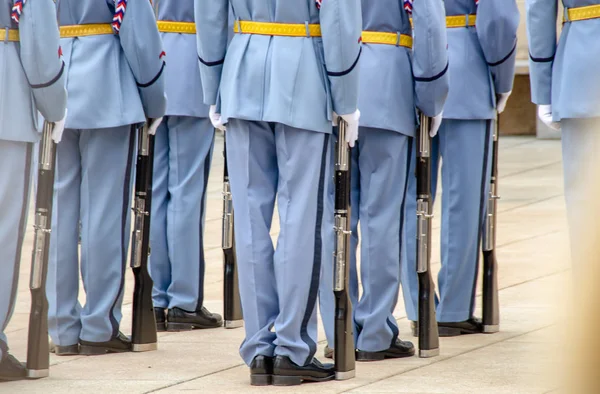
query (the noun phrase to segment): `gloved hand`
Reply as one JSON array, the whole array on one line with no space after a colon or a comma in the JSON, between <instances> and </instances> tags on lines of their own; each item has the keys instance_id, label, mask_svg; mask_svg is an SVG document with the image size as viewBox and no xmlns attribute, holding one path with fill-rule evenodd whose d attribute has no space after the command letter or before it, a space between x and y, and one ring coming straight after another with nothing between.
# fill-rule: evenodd
<instances>
[{"instance_id":1,"label":"gloved hand","mask_svg":"<svg viewBox=\"0 0 600 394\"><path fill-rule=\"evenodd\" d=\"M430 131L429 132L431 138L434 138L437 134L441 125L443 118L443 109L442 112L431 119Z\"/></svg>"},{"instance_id":2,"label":"gloved hand","mask_svg":"<svg viewBox=\"0 0 600 394\"><path fill-rule=\"evenodd\" d=\"M497 111L499 114L503 112L504 112L508 99L513 91L509 91L511 92L497 94L496 99L497 97L497 103L496 107Z\"/></svg>"},{"instance_id":3,"label":"gloved hand","mask_svg":"<svg viewBox=\"0 0 600 394\"><path fill-rule=\"evenodd\" d=\"M354 113L342 115L339 115L333 112L333 120L332 122L334 126L338 126L338 118L342 118L347 124L346 131L346 141L351 148L355 146L355 142L357 141L358 137L358 132L360 115L360 111L357 109Z\"/></svg>"},{"instance_id":4,"label":"gloved hand","mask_svg":"<svg viewBox=\"0 0 600 394\"><path fill-rule=\"evenodd\" d=\"M217 129L223 132L227 131L226 130L226 126L223 123L221 116L221 114L216 112L216 105L211 105L209 108L209 117L213 126Z\"/></svg>"},{"instance_id":5,"label":"gloved hand","mask_svg":"<svg viewBox=\"0 0 600 394\"><path fill-rule=\"evenodd\" d=\"M65 126L65 122L67 114L67 110L65 110L65 114L62 120L55 122L52 131L52 138L57 145L60 141L61 141Z\"/></svg>"},{"instance_id":6,"label":"gloved hand","mask_svg":"<svg viewBox=\"0 0 600 394\"><path fill-rule=\"evenodd\" d=\"M552 116L552 109L551 105L539 105L538 108L538 116L542 122L546 124L549 127L560 132L561 128L560 122L554 122Z\"/></svg>"},{"instance_id":7,"label":"gloved hand","mask_svg":"<svg viewBox=\"0 0 600 394\"><path fill-rule=\"evenodd\" d=\"M159 118L153 119L148 127L148 133L151 135L155 135L158 127L162 123L163 117L161 117Z\"/></svg>"}]
</instances>

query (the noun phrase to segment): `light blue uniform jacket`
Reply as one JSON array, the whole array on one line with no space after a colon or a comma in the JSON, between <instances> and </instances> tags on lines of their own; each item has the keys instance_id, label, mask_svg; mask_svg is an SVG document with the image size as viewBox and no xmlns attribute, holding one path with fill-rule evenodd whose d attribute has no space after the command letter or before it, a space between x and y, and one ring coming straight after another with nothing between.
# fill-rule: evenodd
<instances>
[{"instance_id":1,"label":"light blue uniform jacket","mask_svg":"<svg viewBox=\"0 0 600 394\"><path fill-rule=\"evenodd\" d=\"M203 104L202 86L198 67L197 54L196 35L192 34L168 33L161 33L165 50L170 60L165 69L165 86L167 98L167 106L166 115L177 116L208 117L208 107ZM189 22L194 22L194 0L159 0L158 5L158 19L162 21Z\"/></svg>"},{"instance_id":2,"label":"light blue uniform jacket","mask_svg":"<svg viewBox=\"0 0 600 394\"><path fill-rule=\"evenodd\" d=\"M0 31L3 40L0 44L0 123L0 140L6 140L26 142L35 142L40 137L37 131L37 110L41 112L45 119L52 121L62 120L65 112L66 94L64 87L64 64L60 55L59 42L59 34L56 19L56 9L52 0L38 0L25 2L18 24L10 18L13 0L0 0L4 12L0 12L0 21L4 29L19 29L19 42L8 42L8 30Z\"/></svg>"},{"instance_id":3,"label":"light blue uniform jacket","mask_svg":"<svg viewBox=\"0 0 600 394\"><path fill-rule=\"evenodd\" d=\"M477 14L476 27L448 28L450 90L444 111L444 118L455 119L491 119L495 116L496 94L510 92L513 84L516 55L517 30L520 18L516 0L480 0L478 5L472 0L445 0L446 16Z\"/></svg>"},{"instance_id":4,"label":"light blue uniform jacket","mask_svg":"<svg viewBox=\"0 0 600 394\"><path fill-rule=\"evenodd\" d=\"M165 115L166 106L163 70L166 62L152 7L149 1L129 0L120 28L119 34L91 36L61 39L66 66L68 98L68 114L65 128L76 129L94 129L115 127L143 122L147 118L156 118ZM62 0L59 6L59 25L108 24L112 22L115 11L114 0L89 0L67 1Z\"/></svg>"},{"instance_id":5,"label":"light blue uniform jacket","mask_svg":"<svg viewBox=\"0 0 600 394\"><path fill-rule=\"evenodd\" d=\"M282 123L296 128L331 133L332 110L341 115L352 113L357 109L358 95L358 63L360 55L361 18L359 0L323 0L319 10L314 0L196 0L195 5L199 57L205 104L209 105L216 104L220 93L222 115L225 121L229 118ZM228 48L228 14L230 4L235 20L303 24L320 24L323 38L289 37L241 34L235 34Z\"/></svg>"},{"instance_id":6,"label":"light blue uniform jacket","mask_svg":"<svg viewBox=\"0 0 600 394\"><path fill-rule=\"evenodd\" d=\"M436 116L441 112L448 93L448 62L444 4L441 0L415 0L413 9L414 33L413 49L382 44L363 44L360 66L360 81L359 108L361 112L360 126L397 131L410 136L414 135L416 127L416 107L429 116ZM369 4L371 0L362 0L363 30L369 31L399 33L410 36L412 32L408 14L399 0L378 0L381 4L376 7Z\"/></svg>"},{"instance_id":7,"label":"light blue uniform jacket","mask_svg":"<svg viewBox=\"0 0 600 394\"><path fill-rule=\"evenodd\" d=\"M554 121L558 121L565 118L587 118L600 116L600 55L600 19L569 22L565 23L558 43L556 29L558 6L558 0L527 0L527 26L530 54L530 70L532 97L533 102L539 105L552 104ZM564 0L563 4L566 9L600 4L599 0Z\"/></svg>"}]
</instances>

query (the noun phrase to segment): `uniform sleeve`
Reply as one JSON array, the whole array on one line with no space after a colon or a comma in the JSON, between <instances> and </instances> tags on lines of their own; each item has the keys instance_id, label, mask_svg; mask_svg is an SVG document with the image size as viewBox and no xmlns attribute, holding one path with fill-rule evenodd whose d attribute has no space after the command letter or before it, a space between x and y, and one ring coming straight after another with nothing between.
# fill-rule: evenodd
<instances>
[{"instance_id":1,"label":"uniform sleeve","mask_svg":"<svg viewBox=\"0 0 600 394\"><path fill-rule=\"evenodd\" d=\"M557 45L557 34L556 27L558 8L558 0L526 0L527 24L527 30L530 54L530 76L532 96L532 100L535 104L542 105L551 105L552 68Z\"/></svg>"},{"instance_id":2,"label":"uniform sleeve","mask_svg":"<svg viewBox=\"0 0 600 394\"><path fill-rule=\"evenodd\" d=\"M516 0L480 0L477 12L476 29L481 46L493 78L496 94L511 92L513 86L516 57L517 33L520 17Z\"/></svg>"},{"instance_id":3,"label":"uniform sleeve","mask_svg":"<svg viewBox=\"0 0 600 394\"><path fill-rule=\"evenodd\" d=\"M166 109L166 98L163 73L165 65L165 53L162 48L162 44L152 6L149 0L117 0L115 18L113 22L113 27L119 34L122 48L136 80L145 113L148 118L154 119L164 116ZM119 25L119 16L122 21Z\"/></svg>"},{"instance_id":4,"label":"uniform sleeve","mask_svg":"<svg viewBox=\"0 0 600 394\"><path fill-rule=\"evenodd\" d=\"M415 85L415 94L416 106L427 116L433 117L441 113L449 91L448 66L447 39L444 3L440 0L418 0L413 2L413 70Z\"/></svg>"},{"instance_id":5,"label":"uniform sleeve","mask_svg":"<svg viewBox=\"0 0 600 394\"><path fill-rule=\"evenodd\" d=\"M194 6L197 40L197 47L199 64L204 96L204 103L207 105L215 105L217 101L223 65L228 44L229 8L229 0L195 0Z\"/></svg>"},{"instance_id":6,"label":"uniform sleeve","mask_svg":"<svg viewBox=\"0 0 600 394\"><path fill-rule=\"evenodd\" d=\"M320 23L322 35L326 68L331 90L333 110L340 115L352 114L356 111L358 103L358 89L359 67L357 67L361 51L362 20L360 0L322 0L320 8Z\"/></svg>"},{"instance_id":7,"label":"uniform sleeve","mask_svg":"<svg viewBox=\"0 0 600 394\"><path fill-rule=\"evenodd\" d=\"M51 122L55 122L64 118L67 98L64 79L64 64L59 43L60 40L56 14L56 9L52 0L37 0L25 2L19 20L20 46L20 56L24 71L31 86L36 107L45 119Z\"/></svg>"}]
</instances>

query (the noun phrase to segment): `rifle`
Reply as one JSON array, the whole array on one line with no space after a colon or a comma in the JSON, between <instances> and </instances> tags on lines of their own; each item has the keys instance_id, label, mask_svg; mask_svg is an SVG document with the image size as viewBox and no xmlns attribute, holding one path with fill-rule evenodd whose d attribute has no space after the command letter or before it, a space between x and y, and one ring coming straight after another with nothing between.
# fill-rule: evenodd
<instances>
[{"instance_id":1,"label":"rifle","mask_svg":"<svg viewBox=\"0 0 600 394\"><path fill-rule=\"evenodd\" d=\"M243 326L243 316L239 291L237 265L235 253L233 228L234 218L232 200L228 171L226 151L226 137L224 133L224 145L223 149L224 163L223 186L223 206L222 229L222 246L224 257L224 312L225 328L237 328Z\"/></svg>"},{"instance_id":2,"label":"rifle","mask_svg":"<svg viewBox=\"0 0 600 394\"><path fill-rule=\"evenodd\" d=\"M498 270L495 250L496 246L497 213L498 187L498 155L499 125L497 114L493 124L492 160L491 169L490 187L486 212L484 220L483 253L483 292L482 296L483 316L482 320L484 333L495 333L499 331L499 309L498 286Z\"/></svg>"},{"instance_id":3,"label":"rifle","mask_svg":"<svg viewBox=\"0 0 600 394\"><path fill-rule=\"evenodd\" d=\"M56 151L56 145L52 139L53 123L45 121L39 151L38 176L38 184L36 194L34 237L30 282L31 302L27 350L27 369L29 378L36 379L49 376L48 308L48 302L46 296L46 282L48 266L53 200L53 187L55 175Z\"/></svg>"},{"instance_id":4,"label":"rifle","mask_svg":"<svg viewBox=\"0 0 600 394\"><path fill-rule=\"evenodd\" d=\"M418 276L419 286L418 311L418 323L419 357L427 358L439 355L439 337L435 307L435 287L430 271L431 249L432 220L433 216L432 211L431 176L431 155L430 118L421 113L420 118L420 126L417 138L417 153L416 174L417 180L416 184L417 190L417 233L416 268Z\"/></svg>"},{"instance_id":5,"label":"rifle","mask_svg":"<svg viewBox=\"0 0 600 394\"><path fill-rule=\"evenodd\" d=\"M150 253L149 241L150 237L150 221L153 169L154 143L154 135L149 135L149 126L152 120L148 119L146 123L138 129L138 150L135 183L135 200L133 209L135 218L132 240L131 266L134 276L132 340L132 351L137 352L157 350L157 338L156 323L153 305L152 294L153 282L148 270L148 260Z\"/></svg>"},{"instance_id":6,"label":"rifle","mask_svg":"<svg viewBox=\"0 0 600 394\"><path fill-rule=\"evenodd\" d=\"M335 238L334 261L334 282L333 287L335 298L334 350L335 373L336 380L345 380L355 377L355 349L353 329L354 325L352 313L352 307L349 292L350 248L351 231L350 227L351 209L350 195L351 181L351 150L346 141L346 122L340 117L338 121L338 137L336 145L335 180L335 211L334 222Z\"/></svg>"}]
</instances>

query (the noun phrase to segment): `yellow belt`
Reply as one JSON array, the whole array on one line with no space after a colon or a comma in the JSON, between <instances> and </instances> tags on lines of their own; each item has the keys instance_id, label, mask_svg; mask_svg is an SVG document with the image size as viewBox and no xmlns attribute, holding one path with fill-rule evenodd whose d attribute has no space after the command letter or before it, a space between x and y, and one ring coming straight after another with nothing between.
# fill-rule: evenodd
<instances>
[{"instance_id":1,"label":"yellow belt","mask_svg":"<svg viewBox=\"0 0 600 394\"><path fill-rule=\"evenodd\" d=\"M234 24L234 32L236 33L262 35L277 36L300 37L321 37L321 29L319 24L296 24L278 23L266 22L244 21L236 21Z\"/></svg>"},{"instance_id":2,"label":"yellow belt","mask_svg":"<svg viewBox=\"0 0 600 394\"><path fill-rule=\"evenodd\" d=\"M74 25L60 26L60 38L69 38L89 36L104 35L110 35L114 34L112 29L111 24L86 24L82 25Z\"/></svg>"},{"instance_id":3,"label":"yellow belt","mask_svg":"<svg viewBox=\"0 0 600 394\"><path fill-rule=\"evenodd\" d=\"M470 15L466 15L448 16L446 18L446 27L449 28L472 27L476 26L476 17L475 13Z\"/></svg>"},{"instance_id":4,"label":"yellow belt","mask_svg":"<svg viewBox=\"0 0 600 394\"><path fill-rule=\"evenodd\" d=\"M159 31L165 33L196 34L196 28L195 23L191 22L185 22L163 21L158 21L157 23Z\"/></svg>"},{"instance_id":5,"label":"yellow belt","mask_svg":"<svg viewBox=\"0 0 600 394\"><path fill-rule=\"evenodd\" d=\"M0 41L17 42L19 41L19 33L18 29L4 29L4 34L0 29L0 35L2 35L8 38L4 39L0 39ZM8 34L6 33L8 30Z\"/></svg>"},{"instance_id":6,"label":"yellow belt","mask_svg":"<svg viewBox=\"0 0 600 394\"><path fill-rule=\"evenodd\" d=\"M409 48L412 48L412 42L413 40L411 36L402 34L386 32L364 31L362 33L362 42L370 44L385 44L390 45L401 46Z\"/></svg>"},{"instance_id":7,"label":"yellow belt","mask_svg":"<svg viewBox=\"0 0 600 394\"><path fill-rule=\"evenodd\" d=\"M446 27L449 28L472 27L476 26L476 14L467 15L446 16ZM413 20L414 19L410 18L410 23L413 27Z\"/></svg>"},{"instance_id":8,"label":"yellow belt","mask_svg":"<svg viewBox=\"0 0 600 394\"><path fill-rule=\"evenodd\" d=\"M600 5L592 5L590 6L579 7L573 8L565 8L563 22L568 22L586 20L600 18Z\"/></svg>"}]
</instances>

